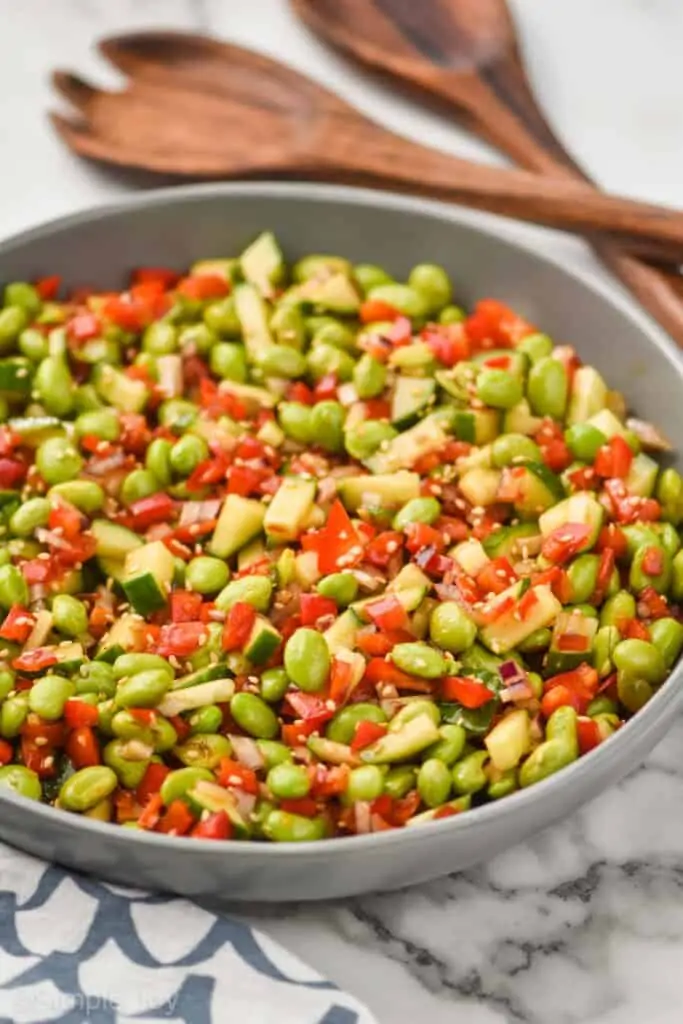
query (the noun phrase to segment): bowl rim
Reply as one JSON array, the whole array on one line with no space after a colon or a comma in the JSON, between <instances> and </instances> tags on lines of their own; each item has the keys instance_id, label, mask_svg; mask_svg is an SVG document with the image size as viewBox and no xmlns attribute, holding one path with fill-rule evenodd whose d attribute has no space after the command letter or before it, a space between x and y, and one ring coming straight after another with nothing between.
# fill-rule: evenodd
<instances>
[{"instance_id":1,"label":"bowl rim","mask_svg":"<svg viewBox=\"0 0 683 1024\"><path fill-rule=\"evenodd\" d=\"M604 743L545 780L498 801L413 828L403 828L358 836L338 837L302 843L260 843L249 840L233 839L226 843L187 843L188 838L130 829L68 813L37 801L30 801L6 788L0 789L0 802L43 822L47 829L61 821L60 829L77 835L85 832L104 840L118 838L141 847L149 845L173 854L184 849L195 856L213 858L217 855L246 854L253 858L325 857L336 854L349 856L369 849L390 850L397 844L417 843L437 830L452 837L492 821L503 821L519 816L529 805L551 802L593 773L607 775L611 765L620 762L632 736L654 731L667 713L672 723L683 704L683 658L645 707ZM657 349L683 384L683 361L673 342L650 320L606 282L592 278L587 270L566 266L559 256L536 249L533 240L512 238L502 230L504 218L427 199L350 186L286 181L258 181L174 185L145 191L54 218L0 240L0 256L10 249L83 224L105 222L138 207L172 206L175 200L205 201L225 197L249 197L301 201L314 204L332 201L354 207L371 207L412 214L465 226L494 243L524 254L542 265L550 265L564 276L573 279L638 327L647 345Z\"/></svg>"}]
</instances>

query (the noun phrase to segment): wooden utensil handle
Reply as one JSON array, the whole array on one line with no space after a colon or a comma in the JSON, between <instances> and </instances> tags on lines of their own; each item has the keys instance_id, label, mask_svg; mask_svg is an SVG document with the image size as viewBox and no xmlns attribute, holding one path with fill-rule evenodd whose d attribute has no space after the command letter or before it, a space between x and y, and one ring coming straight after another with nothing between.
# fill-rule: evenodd
<instances>
[{"instance_id":1,"label":"wooden utensil handle","mask_svg":"<svg viewBox=\"0 0 683 1024\"><path fill-rule=\"evenodd\" d=\"M333 158L335 163L341 160L349 169L374 179L378 185L422 190L471 206L529 221L586 234L605 232L630 244L639 239L647 250L661 260L683 259L683 214L654 205L603 194L581 182L541 176L525 171L477 165L418 145L372 126L360 147L356 126L353 151L339 146Z\"/></svg>"},{"instance_id":2,"label":"wooden utensil handle","mask_svg":"<svg viewBox=\"0 0 683 1024\"><path fill-rule=\"evenodd\" d=\"M507 68L504 81L492 81L492 88L475 75L466 86L470 102L476 97L478 116L475 123L470 117L470 127L527 169L565 181L592 182L570 155L540 113L524 76L514 64ZM594 250L601 260L673 339L683 349L683 294L676 282L683 283L681 276L661 272L633 256L620 245L596 238L590 240ZM438 75L429 82L430 90L454 109L460 110L462 83ZM506 95L514 95L516 99L514 111L500 98Z\"/></svg>"}]
</instances>

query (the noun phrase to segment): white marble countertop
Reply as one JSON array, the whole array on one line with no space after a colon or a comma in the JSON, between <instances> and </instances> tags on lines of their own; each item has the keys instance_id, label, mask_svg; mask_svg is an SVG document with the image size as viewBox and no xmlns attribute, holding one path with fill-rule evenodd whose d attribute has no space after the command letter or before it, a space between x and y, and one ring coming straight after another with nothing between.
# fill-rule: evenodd
<instances>
[{"instance_id":1,"label":"white marble countertop","mask_svg":"<svg viewBox=\"0 0 683 1024\"><path fill-rule=\"evenodd\" d=\"M673 1024L683 1019L683 755L683 726L679 722L644 767L565 823L477 869L402 893L299 908L250 908L247 917L366 1003L382 1024L400 1024L420 1018L433 1024L508 1024ZM114 174L76 160L52 134L44 114L52 103L47 70L62 65L115 83L116 79L90 49L96 37L141 26L208 29L286 60L320 79L397 131L463 155L493 160L486 148L355 72L313 40L291 17L285 0L0 0L0 121L3 126L0 203L0 233L4 236L43 219L116 197L132 187ZM681 132L683 7L677 0L583 0L562 4L538 0L513 0L535 82L558 131L602 183L626 194L680 204L683 175L683 136ZM506 224L504 229L602 274L583 245L548 232Z\"/></svg>"}]
</instances>

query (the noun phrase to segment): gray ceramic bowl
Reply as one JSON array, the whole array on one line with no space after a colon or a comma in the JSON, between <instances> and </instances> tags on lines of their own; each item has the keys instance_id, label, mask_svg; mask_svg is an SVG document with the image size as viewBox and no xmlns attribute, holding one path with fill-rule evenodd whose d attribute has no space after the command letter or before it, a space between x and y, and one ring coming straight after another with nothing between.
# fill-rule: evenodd
<instances>
[{"instance_id":1,"label":"gray ceramic bowl","mask_svg":"<svg viewBox=\"0 0 683 1024\"><path fill-rule=\"evenodd\" d=\"M471 214L423 201L334 187L282 184L238 184L176 189L144 194L120 205L57 221L0 244L0 282L60 272L68 284L123 285L126 273L136 265L186 265L198 257L234 254L265 227L275 231L289 257L328 250L359 261L383 264L399 277L420 260L436 261L447 267L464 304L487 295L506 300L557 339L570 342L605 374L612 386L624 391L639 414L658 423L677 443L683 435L682 366L671 346L655 330L643 328L625 308L576 275L521 246L505 241ZM0 797L0 838L37 855L123 883L171 890L191 896L211 895L240 900L320 899L405 886L478 863L567 814L638 765L664 733L683 703L683 668L680 664L651 702L615 737L559 774L530 789L460 816L417 828L296 846L199 842L131 831L91 821L3 793Z\"/></svg>"}]
</instances>

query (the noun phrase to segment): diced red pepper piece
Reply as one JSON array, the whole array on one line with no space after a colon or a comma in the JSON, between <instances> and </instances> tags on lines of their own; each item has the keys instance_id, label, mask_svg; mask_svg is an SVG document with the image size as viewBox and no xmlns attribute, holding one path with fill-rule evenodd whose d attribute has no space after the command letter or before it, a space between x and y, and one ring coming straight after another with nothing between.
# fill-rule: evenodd
<instances>
[{"instance_id":1,"label":"diced red pepper piece","mask_svg":"<svg viewBox=\"0 0 683 1024\"><path fill-rule=\"evenodd\" d=\"M51 301L56 298L61 284L61 275L51 275L37 280L34 285L40 297L44 301Z\"/></svg>"},{"instance_id":2,"label":"diced red pepper piece","mask_svg":"<svg viewBox=\"0 0 683 1024\"><path fill-rule=\"evenodd\" d=\"M218 784L226 788L233 787L241 788L255 796L259 791L258 779L255 772L243 765L238 761L226 757L220 759L217 777Z\"/></svg>"},{"instance_id":3,"label":"diced red pepper piece","mask_svg":"<svg viewBox=\"0 0 683 1024\"><path fill-rule=\"evenodd\" d=\"M508 559L503 556L490 561L476 576L476 583L482 594L501 593L517 581L518 577Z\"/></svg>"},{"instance_id":4,"label":"diced red pepper piece","mask_svg":"<svg viewBox=\"0 0 683 1024\"><path fill-rule=\"evenodd\" d=\"M615 564L615 555L613 549L608 547L601 552L596 581L596 587L591 599L594 604L598 605L603 601L611 581L614 572Z\"/></svg>"},{"instance_id":5,"label":"diced red pepper piece","mask_svg":"<svg viewBox=\"0 0 683 1024\"><path fill-rule=\"evenodd\" d=\"M54 751L49 745L39 745L33 740L22 735L20 743L21 760L26 767L34 772L41 778L52 778L56 773L56 767Z\"/></svg>"},{"instance_id":6,"label":"diced red pepper piece","mask_svg":"<svg viewBox=\"0 0 683 1024\"><path fill-rule=\"evenodd\" d=\"M541 700L541 712L547 720L559 707L566 706L573 707L577 712L584 711L588 703L569 687L564 685L557 685L545 693Z\"/></svg>"},{"instance_id":7,"label":"diced red pepper piece","mask_svg":"<svg viewBox=\"0 0 683 1024\"><path fill-rule=\"evenodd\" d=\"M348 787L350 769L348 765L344 764L337 766L329 766L317 765L316 774L311 787L311 794L314 799L322 799L336 796L345 792Z\"/></svg>"},{"instance_id":8,"label":"diced red pepper piece","mask_svg":"<svg viewBox=\"0 0 683 1024\"><path fill-rule=\"evenodd\" d=\"M88 312L76 314L67 324L66 329L68 338L73 342L77 344L82 344L100 335L102 329L102 325L98 317L95 314Z\"/></svg>"},{"instance_id":9,"label":"diced red pepper piece","mask_svg":"<svg viewBox=\"0 0 683 1024\"><path fill-rule=\"evenodd\" d=\"M181 658L189 656L195 652L199 646L206 641L208 635L206 626L203 622L168 623L161 627L159 639L157 646L157 653L164 657L176 656Z\"/></svg>"},{"instance_id":10,"label":"diced red pepper piece","mask_svg":"<svg viewBox=\"0 0 683 1024\"><path fill-rule=\"evenodd\" d=\"M77 728L81 726L93 726L97 724L99 717L98 707L76 698L67 700L64 707L64 720L69 728Z\"/></svg>"},{"instance_id":11,"label":"diced red pepper piece","mask_svg":"<svg viewBox=\"0 0 683 1024\"><path fill-rule=\"evenodd\" d=\"M302 536L301 541L304 551L315 551L318 556L318 566L323 576L354 565L363 558L363 540L353 524L340 500L336 499L330 509L325 527L317 531L307 533Z\"/></svg>"},{"instance_id":12,"label":"diced red pepper piece","mask_svg":"<svg viewBox=\"0 0 683 1024\"><path fill-rule=\"evenodd\" d=\"M658 593L652 586L646 586L641 592L638 599L638 613L643 617L650 619L657 619L669 616L671 612L666 598Z\"/></svg>"},{"instance_id":13,"label":"diced red pepper piece","mask_svg":"<svg viewBox=\"0 0 683 1024\"><path fill-rule=\"evenodd\" d=\"M536 328L505 304L495 299L483 299L476 304L474 312L465 320L465 331L476 348L485 349L512 347L526 336L535 332Z\"/></svg>"},{"instance_id":14,"label":"diced red pepper piece","mask_svg":"<svg viewBox=\"0 0 683 1024\"><path fill-rule=\"evenodd\" d=\"M176 502L164 491L141 499L132 504L129 508L134 530L139 531L144 530L152 524L167 522L173 514L176 508Z\"/></svg>"},{"instance_id":15,"label":"diced red pepper piece","mask_svg":"<svg viewBox=\"0 0 683 1024\"><path fill-rule=\"evenodd\" d=\"M142 267L135 270L132 275L132 281L133 285L156 283L166 290L174 286L180 278L180 275L172 269L160 267Z\"/></svg>"},{"instance_id":16,"label":"diced red pepper piece","mask_svg":"<svg viewBox=\"0 0 683 1024\"><path fill-rule=\"evenodd\" d=\"M336 711L335 703L332 699L326 700L315 694L309 694L295 689L287 693L285 697L285 710L308 723L315 722L316 729L333 717Z\"/></svg>"},{"instance_id":17,"label":"diced red pepper piece","mask_svg":"<svg viewBox=\"0 0 683 1024\"><path fill-rule=\"evenodd\" d=\"M173 623L194 622L201 619L202 596L196 592L184 590L176 590L171 593L170 604L171 602L171 619Z\"/></svg>"},{"instance_id":18,"label":"diced red pepper piece","mask_svg":"<svg viewBox=\"0 0 683 1024\"><path fill-rule=\"evenodd\" d=\"M556 641L556 646L559 651L581 653L587 651L590 645L589 637L576 633L566 633L559 636Z\"/></svg>"},{"instance_id":19,"label":"diced red pepper piece","mask_svg":"<svg viewBox=\"0 0 683 1024\"><path fill-rule=\"evenodd\" d=\"M655 577L661 575L664 570L664 554L661 548L653 545L647 548L644 553L641 564L643 570L647 575Z\"/></svg>"},{"instance_id":20,"label":"diced red pepper piece","mask_svg":"<svg viewBox=\"0 0 683 1024\"><path fill-rule=\"evenodd\" d=\"M32 613L27 609L20 605L13 605L0 627L0 639L12 642L16 642L22 644L27 640L32 630L35 623L35 619Z\"/></svg>"},{"instance_id":21,"label":"diced red pepper piece","mask_svg":"<svg viewBox=\"0 0 683 1024\"><path fill-rule=\"evenodd\" d=\"M421 333L422 340L426 342L437 360L447 367L453 367L460 361L469 359L471 352L471 342L463 322L447 325L428 325Z\"/></svg>"},{"instance_id":22,"label":"diced red pepper piece","mask_svg":"<svg viewBox=\"0 0 683 1024\"><path fill-rule=\"evenodd\" d=\"M402 317L401 312L394 307L383 301L366 299L361 305L359 312L359 318L362 324L367 324L376 322L397 320Z\"/></svg>"},{"instance_id":23,"label":"diced red pepper piece","mask_svg":"<svg viewBox=\"0 0 683 1024\"><path fill-rule=\"evenodd\" d=\"M12 744L3 739L4 740L0 740L0 765L3 766L10 764L12 762L14 755L14 750Z\"/></svg>"},{"instance_id":24,"label":"diced red pepper piece","mask_svg":"<svg viewBox=\"0 0 683 1024\"><path fill-rule=\"evenodd\" d=\"M642 622L635 618L617 622L617 626L623 639L638 639L646 641L650 641L650 631L646 623Z\"/></svg>"},{"instance_id":25,"label":"diced red pepper piece","mask_svg":"<svg viewBox=\"0 0 683 1024\"><path fill-rule=\"evenodd\" d=\"M226 840L231 838L233 833L233 827L225 811L220 811L209 814L206 818L202 818L196 826L192 829L191 834L192 838L196 838L212 840Z\"/></svg>"},{"instance_id":26,"label":"diced red pepper piece","mask_svg":"<svg viewBox=\"0 0 683 1024\"><path fill-rule=\"evenodd\" d=\"M279 805L280 809L288 813L295 814L310 818L316 817L319 813L319 809L315 800L309 797L297 798L283 799L279 801Z\"/></svg>"},{"instance_id":27,"label":"diced red pepper piece","mask_svg":"<svg viewBox=\"0 0 683 1024\"><path fill-rule=\"evenodd\" d=\"M5 457L0 457L0 487L4 489L12 489L22 483L26 476L28 468L24 463L17 459Z\"/></svg>"},{"instance_id":28,"label":"diced red pepper piece","mask_svg":"<svg viewBox=\"0 0 683 1024\"><path fill-rule=\"evenodd\" d=\"M224 651L240 651L246 643L256 620L256 612L253 606L245 602L237 602L230 608L225 622L222 640L222 646Z\"/></svg>"},{"instance_id":29,"label":"diced red pepper piece","mask_svg":"<svg viewBox=\"0 0 683 1024\"><path fill-rule=\"evenodd\" d=\"M580 754L584 755L599 745L602 739L598 723L589 717L579 716L577 720L577 736Z\"/></svg>"},{"instance_id":30,"label":"diced red pepper piece","mask_svg":"<svg viewBox=\"0 0 683 1024\"><path fill-rule=\"evenodd\" d=\"M541 550L544 557L556 564L563 564L585 547L591 533L591 529L588 525L580 523L567 523L555 529L544 538Z\"/></svg>"},{"instance_id":31,"label":"diced red pepper piece","mask_svg":"<svg viewBox=\"0 0 683 1024\"><path fill-rule=\"evenodd\" d=\"M472 678L452 676L444 678L441 683L441 695L443 700L457 702L470 709L475 709L488 703L495 698L495 694L482 682Z\"/></svg>"},{"instance_id":32,"label":"diced red pepper piece","mask_svg":"<svg viewBox=\"0 0 683 1024\"><path fill-rule=\"evenodd\" d=\"M607 548L611 548L614 553L615 559L620 560L626 556L628 549L628 542L626 536L621 528L617 524L611 523L601 529L596 547L599 552Z\"/></svg>"},{"instance_id":33,"label":"diced red pepper piece","mask_svg":"<svg viewBox=\"0 0 683 1024\"><path fill-rule=\"evenodd\" d=\"M151 830L155 828L159 821L163 810L163 802L160 794L154 794L149 799L146 805L139 816L138 821L139 827L146 830Z\"/></svg>"},{"instance_id":34,"label":"diced red pepper piece","mask_svg":"<svg viewBox=\"0 0 683 1024\"><path fill-rule=\"evenodd\" d=\"M394 685L397 689L416 692L431 693L433 688L430 681L407 674L382 658L373 658L368 663L364 677L365 682L376 685L384 683Z\"/></svg>"},{"instance_id":35,"label":"diced red pepper piece","mask_svg":"<svg viewBox=\"0 0 683 1024\"><path fill-rule=\"evenodd\" d=\"M617 435L599 449L595 458L593 467L597 476L604 478L614 478L623 479L627 477L633 460L633 452L623 437Z\"/></svg>"},{"instance_id":36,"label":"diced red pepper piece","mask_svg":"<svg viewBox=\"0 0 683 1024\"><path fill-rule=\"evenodd\" d=\"M172 801L165 812L161 817L155 829L161 833L177 835L186 835L195 823L195 819L186 802L181 799L177 799Z\"/></svg>"},{"instance_id":37,"label":"diced red pepper piece","mask_svg":"<svg viewBox=\"0 0 683 1024\"><path fill-rule=\"evenodd\" d=\"M300 609L302 625L307 626L313 626L319 619L337 615L337 604L331 599L318 594L310 594L302 593L300 596Z\"/></svg>"},{"instance_id":38,"label":"diced red pepper piece","mask_svg":"<svg viewBox=\"0 0 683 1024\"><path fill-rule=\"evenodd\" d=\"M428 547L433 547L436 553L443 550L445 546L444 534L439 529L424 523L408 523L404 530L406 536L405 545L406 549L413 555L422 549Z\"/></svg>"},{"instance_id":39,"label":"diced red pepper piece","mask_svg":"<svg viewBox=\"0 0 683 1024\"><path fill-rule=\"evenodd\" d=\"M66 738L65 753L76 769L98 765L101 763L100 749L95 731L92 727L95 723L80 725L73 729Z\"/></svg>"},{"instance_id":40,"label":"diced red pepper piece","mask_svg":"<svg viewBox=\"0 0 683 1024\"><path fill-rule=\"evenodd\" d=\"M170 774L170 769L166 765L155 762L150 762L141 781L136 790L136 798L139 804L144 807L151 797L159 793L161 786L168 774Z\"/></svg>"},{"instance_id":41,"label":"diced red pepper piece","mask_svg":"<svg viewBox=\"0 0 683 1024\"><path fill-rule=\"evenodd\" d=\"M363 557L373 565L379 568L386 568L394 556L401 551L404 541L404 535L397 531L384 531L376 536L367 546Z\"/></svg>"},{"instance_id":42,"label":"diced red pepper piece","mask_svg":"<svg viewBox=\"0 0 683 1024\"><path fill-rule=\"evenodd\" d=\"M657 521L661 516L661 507L658 501L652 498L646 498L629 494L623 481L619 479L607 479L604 485L605 493L611 506L614 518L620 523L625 524L636 522L644 522Z\"/></svg>"},{"instance_id":43,"label":"diced red pepper piece","mask_svg":"<svg viewBox=\"0 0 683 1024\"><path fill-rule=\"evenodd\" d=\"M410 618L396 594L387 593L367 604L365 608L368 615L377 628L383 631L407 630L410 623Z\"/></svg>"},{"instance_id":44,"label":"diced red pepper piece","mask_svg":"<svg viewBox=\"0 0 683 1024\"><path fill-rule=\"evenodd\" d=\"M187 298L201 301L209 299L222 298L230 293L230 285L227 279L219 274L207 273L190 275L180 280L177 286L177 293Z\"/></svg>"},{"instance_id":45,"label":"diced red pepper piece","mask_svg":"<svg viewBox=\"0 0 683 1024\"><path fill-rule=\"evenodd\" d=\"M18 671L25 672L31 674L39 672L57 663L58 659L52 648L38 648L24 652L12 661L12 667Z\"/></svg>"},{"instance_id":46,"label":"diced red pepper piece","mask_svg":"<svg viewBox=\"0 0 683 1024\"><path fill-rule=\"evenodd\" d=\"M350 744L352 750L357 751L363 749L382 737L387 733L388 729L387 725L383 723L378 723L367 720L361 720L356 725L353 737Z\"/></svg>"}]
</instances>

